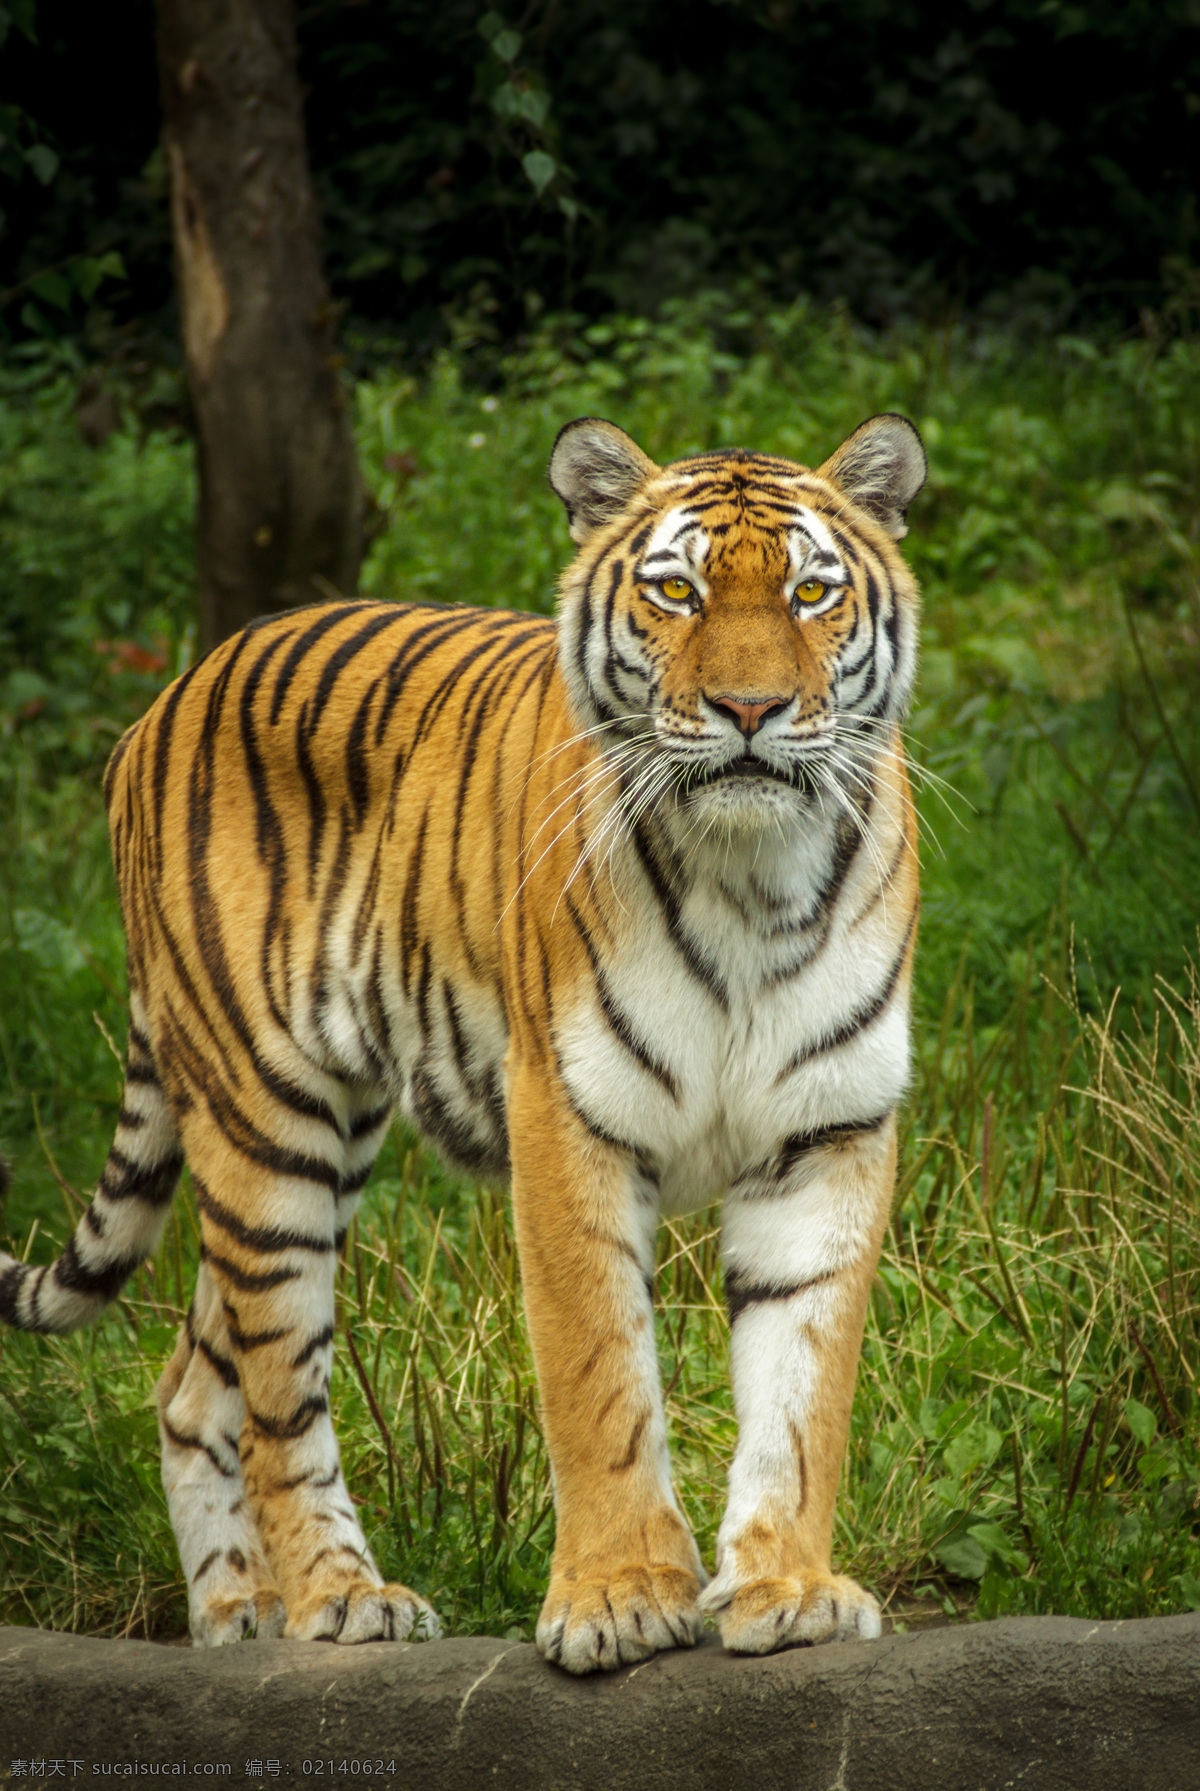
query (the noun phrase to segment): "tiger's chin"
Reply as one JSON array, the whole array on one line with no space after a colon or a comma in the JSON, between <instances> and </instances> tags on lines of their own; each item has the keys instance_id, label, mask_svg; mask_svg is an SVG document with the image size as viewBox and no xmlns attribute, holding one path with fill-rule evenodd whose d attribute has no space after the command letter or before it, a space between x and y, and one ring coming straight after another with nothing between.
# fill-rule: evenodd
<instances>
[{"instance_id":1,"label":"tiger's chin","mask_svg":"<svg viewBox=\"0 0 1200 1791\"><path fill-rule=\"evenodd\" d=\"M801 827L817 806L815 789L809 788L806 780L790 784L779 778L767 776L724 776L694 787L682 798L681 809L686 816L706 829L719 828L732 833L752 833L774 832Z\"/></svg>"}]
</instances>

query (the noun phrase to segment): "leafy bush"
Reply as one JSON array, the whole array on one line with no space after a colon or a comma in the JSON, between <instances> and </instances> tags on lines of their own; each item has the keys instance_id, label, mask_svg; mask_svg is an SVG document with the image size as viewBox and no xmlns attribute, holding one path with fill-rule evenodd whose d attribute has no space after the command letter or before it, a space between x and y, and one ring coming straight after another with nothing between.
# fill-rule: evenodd
<instances>
[{"instance_id":1,"label":"leafy bush","mask_svg":"<svg viewBox=\"0 0 1200 1791\"><path fill-rule=\"evenodd\" d=\"M370 7L314 0L297 10L311 159L324 213L330 281L355 318L404 337L418 361L455 326L510 339L549 310L572 307L593 318L618 306L644 312L701 286L749 275L771 293L841 299L875 321L979 307L1053 331L1079 315L1136 319L1142 307L1196 316L1194 183L1200 67L1194 0L979 0L953 9L865 0L572 0L512 7L483 0L377 0ZM77 255L120 251L130 282L110 300L123 322L163 315L170 301L170 246L149 0L103 11L38 0L36 44L12 35L0 100L27 108L40 134L24 155L0 147L0 201L9 217L0 250L0 295ZM19 332L53 324L55 303L22 288L3 312Z\"/></svg>"}]
</instances>

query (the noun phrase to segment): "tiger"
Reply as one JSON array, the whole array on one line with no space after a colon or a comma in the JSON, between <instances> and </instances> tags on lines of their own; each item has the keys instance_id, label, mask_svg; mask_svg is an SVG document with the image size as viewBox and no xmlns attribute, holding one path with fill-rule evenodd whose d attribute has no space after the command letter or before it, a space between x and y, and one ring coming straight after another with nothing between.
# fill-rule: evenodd
<instances>
[{"instance_id":1,"label":"tiger","mask_svg":"<svg viewBox=\"0 0 1200 1791\"><path fill-rule=\"evenodd\" d=\"M185 1159L199 1208L200 1258L194 1297L156 1392L164 1488L187 1587L193 1645L280 1636L348 1642L436 1638L441 1624L425 1598L379 1572L344 1480L330 1409L337 1254L397 1109L457 1166L509 1180L524 1303L553 1483L556 1536L535 1641L546 1661L579 1675L695 1644L708 1618L735 1654L881 1634L877 1600L830 1565L833 1522L868 1300L895 1183L897 1109L909 1075L909 1000L918 911L917 830L902 735L916 664L920 596L898 545L927 468L918 430L901 415L869 418L816 470L775 455L725 448L657 465L613 422L582 417L559 432L548 468L577 552L562 574L555 617L463 604L345 599L258 620L179 676L116 745L104 785L127 941L129 1020L121 1113L98 1187L62 1253L48 1266L0 1258L0 1318L27 1331L64 1332L93 1321L157 1244ZM709 1578L672 1483L652 1302L656 1226L718 1200L737 1439Z\"/></svg>"}]
</instances>

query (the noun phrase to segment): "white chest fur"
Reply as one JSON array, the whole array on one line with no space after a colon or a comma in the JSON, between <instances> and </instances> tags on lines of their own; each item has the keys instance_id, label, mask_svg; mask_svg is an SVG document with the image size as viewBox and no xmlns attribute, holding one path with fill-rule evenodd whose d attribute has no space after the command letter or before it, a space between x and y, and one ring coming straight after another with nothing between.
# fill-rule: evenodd
<instances>
[{"instance_id":1,"label":"white chest fur","mask_svg":"<svg viewBox=\"0 0 1200 1791\"><path fill-rule=\"evenodd\" d=\"M882 1116L901 1096L908 1076L908 992L900 970L907 943L880 883L895 828L881 815L839 865L839 835L822 817L787 845L762 838L739 857L727 836L696 846L685 862L686 884L676 901L665 902L631 844L616 871L625 912L619 937L602 957L599 975L559 1017L555 1043L572 1098L598 1130L636 1146L658 1174L662 1211L679 1212L703 1206L792 1138Z\"/></svg>"}]
</instances>

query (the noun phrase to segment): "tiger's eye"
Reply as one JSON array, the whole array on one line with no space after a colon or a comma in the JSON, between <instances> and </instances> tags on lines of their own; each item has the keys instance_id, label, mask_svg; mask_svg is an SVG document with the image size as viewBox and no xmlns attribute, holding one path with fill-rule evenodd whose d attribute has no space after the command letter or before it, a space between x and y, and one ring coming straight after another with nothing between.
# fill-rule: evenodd
<instances>
[{"instance_id":1,"label":"tiger's eye","mask_svg":"<svg viewBox=\"0 0 1200 1791\"><path fill-rule=\"evenodd\" d=\"M687 580L677 577L672 577L662 581L659 588L667 599L674 602L686 602L694 597L694 589Z\"/></svg>"},{"instance_id":2,"label":"tiger's eye","mask_svg":"<svg viewBox=\"0 0 1200 1791\"><path fill-rule=\"evenodd\" d=\"M825 584L819 579L811 578L802 581L795 587L794 597L804 603L811 604L817 602L825 594L826 588Z\"/></svg>"}]
</instances>

